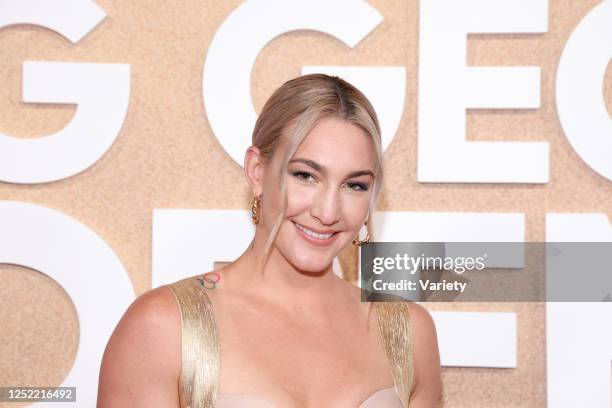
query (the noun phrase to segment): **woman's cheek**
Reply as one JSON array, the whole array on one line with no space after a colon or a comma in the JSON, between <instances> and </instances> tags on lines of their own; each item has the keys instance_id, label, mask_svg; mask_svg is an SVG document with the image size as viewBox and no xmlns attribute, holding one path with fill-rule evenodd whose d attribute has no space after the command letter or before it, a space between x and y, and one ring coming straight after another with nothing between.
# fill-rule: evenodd
<instances>
[{"instance_id":1,"label":"woman's cheek","mask_svg":"<svg viewBox=\"0 0 612 408\"><path fill-rule=\"evenodd\" d=\"M265 224L267 228L272 228L277 218L282 210L283 202L282 196L280 192L270 191L263 193L262 204L262 212Z\"/></svg>"},{"instance_id":2,"label":"woman's cheek","mask_svg":"<svg viewBox=\"0 0 612 408\"><path fill-rule=\"evenodd\" d=\"M300 213L308 209L312 202L314 194L314 188L309 186L301 186L296 184L288 186L287 191L288 204L287 213L289 215L295 215Z\"/></svg>"},{"instance_id":3,"label":"woman's cheek","mask_svg":"<svg viewBox=\"0 0 612 408\"><path fill-rule=\"evenodd\" d=\"M348 196L344 198L342 208L343 208L346 219L349 220L350 226L359 230L363 224L362 221L366 218L369 207L370 199L370 194L363 194L362 197Z\"/></svg>"}]
</instances>

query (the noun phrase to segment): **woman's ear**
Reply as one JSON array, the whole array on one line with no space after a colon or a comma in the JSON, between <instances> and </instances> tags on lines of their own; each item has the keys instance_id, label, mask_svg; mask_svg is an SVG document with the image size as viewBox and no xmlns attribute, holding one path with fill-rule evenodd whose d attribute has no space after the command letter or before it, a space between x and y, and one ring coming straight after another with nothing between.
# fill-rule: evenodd
<instances>
[{"instance_id":1,"label":"woman's ear","mask_svg":"<svg viewBox=\"0 0 612 408\"><path fill-rule=\"evenodd\" d=\"M262 180L263 180L264 164L263 157L258 147L250 146L246 152L244 160L244 172L248 182L254 195L258 196L262 194L263 189Z\"/></svg>"}]
</instances>

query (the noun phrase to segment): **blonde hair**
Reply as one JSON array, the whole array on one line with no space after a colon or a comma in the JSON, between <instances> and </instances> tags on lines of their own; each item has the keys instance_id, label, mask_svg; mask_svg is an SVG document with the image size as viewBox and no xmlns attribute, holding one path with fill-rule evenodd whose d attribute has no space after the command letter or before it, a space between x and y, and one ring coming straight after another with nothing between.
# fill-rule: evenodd
<instances>
[{"instance_id":1,"label":"blonde hair","mask_svg":"<svg viewBox=\"0 0 612 408\"><path fill-rule=\"evenodd\" d=\"M277 218L266 243L261 267L262 271L270 250L286 214L287 202L286 181L287 165L302 142L319 121L326 118L336 118L341 119L359 127L369 136L376 158L373 187L368 216L367 225L368 232L371 232L371 218L383 182L383 169L380 127L374 108L362 92L352 85L339 77L322 74L311 74L298 77L286 82L272 94L265 104L256 122L252 136L252 145L259 149L265 164L269 163L278 147L284 140L288 143L282 162L280 174L281 192L284 202L282 211Z\"/></svg>"}]
</instances>

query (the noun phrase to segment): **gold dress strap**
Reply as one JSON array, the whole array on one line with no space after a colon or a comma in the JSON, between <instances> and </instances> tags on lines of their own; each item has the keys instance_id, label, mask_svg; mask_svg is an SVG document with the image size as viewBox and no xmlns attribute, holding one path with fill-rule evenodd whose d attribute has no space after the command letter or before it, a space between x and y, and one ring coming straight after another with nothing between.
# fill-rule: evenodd
<instances>
[{"instance_id":1,"label":"gold dress strap","mask_svg":"<svg viewBox=\"0 0 612 408\"><path fill-rule=\"evenodd\" d=\"M214 408L219 385L220 355L217 327L212 304L205 291L206 290L195 277L189 277L167 285L175 295L181 310L182 326L181 355L182 365L179 383L180 408Z\"/></svg>"},{"instance_id":2,"label":"gold dress strap","mask_svg":"<svg viewBox=\"0 0 612 408\"><path fill-rule=\"evenodd\" d=\"M413 362L411 328L410 314L407 303L401 301L399 302L374 302L377 312L380 333L381 337L389 363L396 391L401 401L404 408L408 408L413 379Z\"/></svg>"},{"instance_id":3,"label":"gold dress strap","mask_svg":"<svg viewBox=\"0 0 612 408\"><path fill-rule=\"evenodd\" d=\"M204 288L196 277L189 277L167 285L175 295L181 310L182 328L181 353L182 365L179 383L180 408L214 408L220 380L220 348L213 306ZM380 334L390 366L395 388L404 408L408 408L413 375L411 325L408 305L404 302L373 302L377 315Z\"/></svg>"}]
</instances>

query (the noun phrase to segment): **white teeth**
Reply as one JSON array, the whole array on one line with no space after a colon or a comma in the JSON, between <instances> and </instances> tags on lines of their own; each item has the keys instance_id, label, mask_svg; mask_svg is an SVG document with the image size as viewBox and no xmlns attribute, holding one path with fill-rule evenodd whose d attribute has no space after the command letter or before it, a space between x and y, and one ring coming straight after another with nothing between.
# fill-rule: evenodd
<instances>
[{"instance_id":1,"label":"white teeth","mask_svg":"<svg viewBox=\"0 0 612 408\"><path fill-rule=\"evenodd\" d=\"M296 227L308 235L314 238L322 240L330 238L333 234L333 233L322 234L316 233L305 228L299 224L295 223Z\"/></svg>"}]
</instances>

